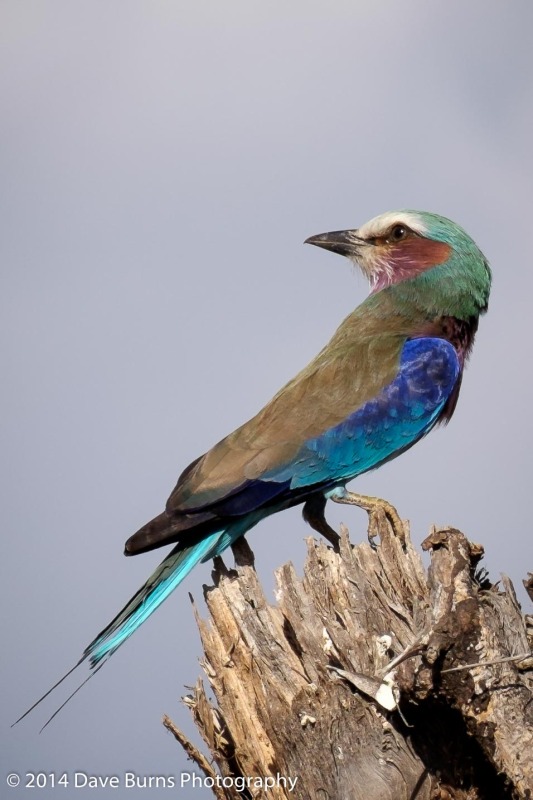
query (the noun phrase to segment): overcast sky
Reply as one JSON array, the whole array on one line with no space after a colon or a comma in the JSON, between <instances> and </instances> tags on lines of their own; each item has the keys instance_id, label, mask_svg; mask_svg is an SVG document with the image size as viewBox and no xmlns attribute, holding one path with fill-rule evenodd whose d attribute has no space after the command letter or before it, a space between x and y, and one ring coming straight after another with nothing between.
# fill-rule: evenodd
<instances>
[{"instance_id":1,"label":"overcast sky","mask_svg":"<svg viewBox=\"0 0 533 800\"><path fill-rule=\"evenodd\" d=\"M192 736L188 712L178 701L198 676L201 652L187 593L200 598L211 567L198 568L40 737L38 729L56 705L49 703L12 731L7 725L55 681L147 577L164 552L124 559L124 539L161 509L179 473L190 461L253 414L321 348L347 313L363 300L368 287L343 258L301 244L308 235L359 225L383 210L417 207L450 216L473 236L493 265L494 283L489 313L482 321L454 420L393 463L353 484L358 490L387 497L412 524L412 536L419 545L432 523L451 523L485 546L491 577L508 572L517 586L533 566L531 539L532 368L531 145L533 139L532 8L529 2L257 2L3 0L0 6L2 341L3 558L2 568L2 783L7 772L54 771L175 776L191 767L159 721L165 711ZM274 569L290 558L301 569L308 532L297 508L263 522L249 537L265 587L272 594ZM334 508L329 517L347 523L355 541L364 537L366 516L358 509ZM3 797L30 797L30 790L0 790ZM211 793L198 789L180 796L201 800ZM74 795L42 790L39 798Z\"/></svg>"}]
</instances>

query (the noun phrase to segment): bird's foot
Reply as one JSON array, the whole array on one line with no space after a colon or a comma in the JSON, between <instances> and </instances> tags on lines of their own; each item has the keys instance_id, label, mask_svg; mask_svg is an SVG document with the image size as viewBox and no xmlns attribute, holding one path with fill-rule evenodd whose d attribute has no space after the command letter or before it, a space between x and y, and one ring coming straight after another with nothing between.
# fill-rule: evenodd
<instances>
[{"instance_id":1,"label":"bird's foot","mask_svg":"<svg viewBox=\"0 0 533 800\"><path fill-rule=\"evenodd\" d=\"M370 546L375 549L375 539L382 536L382 532L387 531L388 525L405 549L406 539L404 525L393 505L387 501L380 498L362 495L347 491L343 487L338 487L328 496L336 503L357 505L367 511L369 517L368 538Z\"/></svg>"},{"instance_id":2,"label":"bird's foot","mask_svg":"<svg viewBox=\"0 0 533 800\"><path fill-rule=\"evenodd\" d=\"M312 529L319 533L326 538L333 547L335 551L339 550L340 537L331 527L327 522L325 518L324 512L327 501L326 497L320 493L312 496L304 503L302 514L305 521L310 525Z\"/></svg>"}]
</instances>

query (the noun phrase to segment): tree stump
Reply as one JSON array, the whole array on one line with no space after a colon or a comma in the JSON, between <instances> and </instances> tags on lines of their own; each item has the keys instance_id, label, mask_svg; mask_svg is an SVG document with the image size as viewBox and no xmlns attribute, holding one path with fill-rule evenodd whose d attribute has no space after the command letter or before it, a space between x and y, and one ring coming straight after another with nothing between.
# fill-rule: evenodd
<instances>
[{"instance_id":1,"label":"tree stump","mask_svg":"<svg viewBox=\"0 0 533 800\"><path fill-rule=\"evenodd\" d=\"M273 800L396 800L533 798L533 662L528 621L521 613L511 582L504 577L500 588L477 566L484 551L455 529L432 530L422 546L432 557L427 575L405 525L405 546L384 526L376 550L366 542L353 547L343 528L338 553L324 542L310 538L302 579L289 562L277 571L276 605L268 604L253 565L253 555L243 539L235 548L236 570L229 570L216 558L212 587L203 587L210 618L206 621L195 611L205 654L202 666L215 699L209 701L201 678L185 701L208 748L211 761L200 754L168 717L163 720L206 776L218 800L269 798Z\"/></svg>"}]
</instances>

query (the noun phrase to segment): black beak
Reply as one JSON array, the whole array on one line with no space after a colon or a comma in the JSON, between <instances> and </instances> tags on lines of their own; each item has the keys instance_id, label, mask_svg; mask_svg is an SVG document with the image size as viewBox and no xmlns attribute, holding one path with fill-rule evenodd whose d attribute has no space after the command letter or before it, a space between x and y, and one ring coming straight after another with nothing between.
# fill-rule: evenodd
<instances>
[{"instance_id":1,"label":"black beak","mask_svg":"<svg viewBox=\"0 0 533 800\"><path fill-rule=\"evenodd\" d=\"M312 236L306 239L304 243L308 243L348 257L352 257L357 256L360 251L361 247L368 243L357 235L357 230L345 230L325 233Z\"/></svg>"}]
</instances>

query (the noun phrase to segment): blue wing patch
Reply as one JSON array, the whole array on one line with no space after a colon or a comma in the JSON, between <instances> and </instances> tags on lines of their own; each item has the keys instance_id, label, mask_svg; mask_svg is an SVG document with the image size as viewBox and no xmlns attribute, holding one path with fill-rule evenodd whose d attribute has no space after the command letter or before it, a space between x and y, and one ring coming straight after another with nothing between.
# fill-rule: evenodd
<instances>
[{"instance_id":1,"label":"blue wing patch","mask_svg":"<svg viewBox=\"0 0 533 800\"><path fill-rule=\"evenodd\" d=\"M350 480L358 475L376 467L404 451L429 432L436 423L454 389L461 372L461 365L455 348L446 340L437 338L420 338L407 341L402 350L397 377L374 398L355 411L341 423L305 443L291 463L262 476L262 480L283 483L290 480L290 490L318 485Z\"/></svg>"},{"instance_id":2,"label":"blue wing patch","mask_svg":"<svg viewBox=\"0 0 533 800\"><path fill-rule=\"evenodd\" d=\"M306 441L292 460L266 473L259 479L246 481L227 497L213 505L213 510L222 517L242 516L276 501L282 501L295 491L332 486L348 481L398 455L410 447L431 430L438 420L460 377L461 367L455 348L446 340L438 338L420 338L406 341L401 353L398 374L379 394L349 415L344 421L312 439Z\"/></svg>"}]
</instances>

